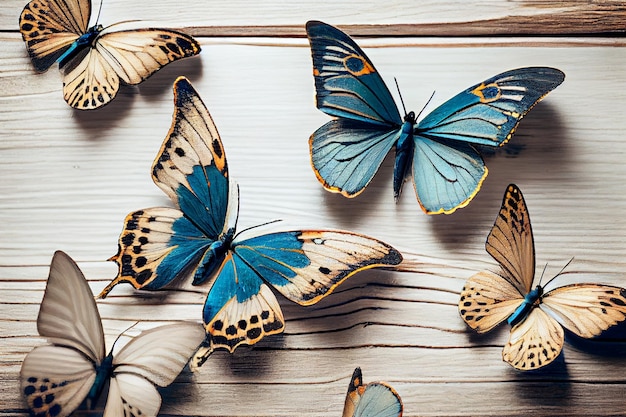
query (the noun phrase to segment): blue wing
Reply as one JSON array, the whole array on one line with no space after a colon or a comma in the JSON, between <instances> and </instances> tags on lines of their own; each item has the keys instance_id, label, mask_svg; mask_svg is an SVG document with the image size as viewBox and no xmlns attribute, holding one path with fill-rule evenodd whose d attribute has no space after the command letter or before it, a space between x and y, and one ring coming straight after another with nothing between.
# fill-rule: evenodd
<instances>
[{"instance_id":1,"label":"blue wing","mask_svg":"<svg viewBox=\"0 0 626 417\"><path fill-rule=\"evenodd\" d=\"M319 180L328 190L340 193L347 197L353 197L359 194L369 183L381 164L386 155L397 140L402 120L389 90L369 59L352 39L340 30L321 22L308 21L306 27L311 47L316 91L316 103L318 108L325 113L339 118L324 125L309 138L312 165Z\"/></svg>"},{"instance_id":2,"label":"blue wing","mask_svg":"<svg viewBox=\"0 0 626 417\"><path fill-rule=\"evenodd\" d=\"M356 368L350 382L344 406L343 417L401 417L403 410L403 405L399 394L390 386L383 382L364 383L362 377L361 368Z\"/></svg>"},{"instance_id":3,"label":"blue wing","mask_svg":"<svg viewBox=\"0 0 626 417\"><path fill-rule=\"evenodd\" d=\"M372 238L354 233L334 231L304 230L267 234L234 243L233 248L236 257L241 258L256 274L275 288L291 301L304 305L314 304L333 291L339 284L352 275L362 270L399 264L402 259L401 254L388 244Z\"/></svg>"},{"instance_id":4,"label":"blue wing","mask_svg":"<svg viewBox=\"0 0 626 417\"><path fill-rule=\"evenodd\" d=\"M284 328L284 319L279 305L273 293L257 274L254 270L233 253L229 252L208 294L203 311L203 319L206 331L210 336L210 352L218 348L222 348L232 352L241 344L253 345L265 336L282 332Z\"/></svg>"},{"instance_id":5,"label":"blue wing","mask_svg":"<svg viewBox=\"0 0 626 417\"><path fill-rule=\"evenodd\" d=\"M321 22L315 21L310 21L305 25L311 48L316 91L317 107L328 115L366 122L376 125L381 125L383 129L390 126L398 126L403 123L389 90L369 59L352 39L340 30Z\"/></svg>"},{"instance_id":6,"label":"blue wing","mask_svg":"<svg viewBox=\"0 0 626 417\"><path fill-rule=\"evenodd\" d=\"M527 67L508 71L495 76L460 93L437 108L417 124L414 135L434 139L447 139L483 145L496 146L503 144L510 138L522 117L540 100L548 93L563 82L565 75L560 70L546 67Z\"/></svg>"},{"instance_id":7,"label":"blue wing","mask_svg":"<svg viewBox=\"0 0 626 417\"><path fill-rule=\"evenodd\" d=\"M494 146L501 146L509 140L523 116L541 99L564 80L564 75L560 70L543 67L528 67L505 72L467 89L440 106L418 123L414 130L415 144L413 166L414 185L420 205L428 214L450 213L468 204L477 193L488 172L480 155L470 144Z\"/></svg>"},{"instance_id":8,"label":"blue wing","mask_svg":"<svg viewBox=\"0 0 626 417\"><path fill-rule=\"evenodd\" d=\"M370 182L382 163L389 151L396 142L400 134L400 130L394 127L386 130L378 129L372 129L370 124L346 119L337 119L327 123L320 128L311 136L309 144L312 164L318 180L330 191L339 192L347 197L353 197L361 193Z\"/></svg>"},{"instance_id":9,"label":"blue wing","mask_svg":"<svg viewBox=\"0 0 626 417\"><path fill-rule=\"evenodd\" d=\"M128 282L136 288L143 288L152 290L161 288L180 276L194 270L203 277L195 277L194 281L201 282L209 271L203 259L211 244L223 238L228 231L229 183L225 153L218 133L209 113L197 93L185 78L181 77L174 83L175 109L171 128L153 164L152 173L153 180L171 199L179 209L155 208L137 211L127 216L119 242L118 254L111 258L119 264L119 274L98 296L104 298L113 287L120 282ZM219 265L220 260L211 260Z\"/></svg>"}]
</instances>

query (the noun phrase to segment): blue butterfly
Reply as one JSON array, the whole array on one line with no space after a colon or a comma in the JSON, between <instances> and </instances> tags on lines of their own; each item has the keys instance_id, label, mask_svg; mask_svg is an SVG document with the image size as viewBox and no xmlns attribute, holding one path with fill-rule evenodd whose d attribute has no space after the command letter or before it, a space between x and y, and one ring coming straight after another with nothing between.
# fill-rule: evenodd
<instances>
[{"instance_id":1,"label":"blue butterfly","mask_svg":"<svg viewBox=\"0 0 626 417\"><path fill-rule=\"evenodd\" d=\"M174 83L175 109L171 128L153 164L152 179L170 198L178 208L151 208L130 213L125 220L117 254L112 259L119 264L119 274L98 296L104 298L116 284L126 281L138 289L156 290L189 273L193 274L193 285L199 285L215 276L204 306L203 319L208 334L206 344L210 349L223 348L232 352L240 344L254 344L264 336L282 332L284 328L284 319L279 305L268 284L291 300L302 305L312 305L332 292L337 285L356 272L366 269L400 264L402 256L396 249L376 239L348 232L320 230L302 230L272 233L239 240L236 228L238 209L238 187L230 185L224 148L209 112L187 79L181 77Z\"/></svg>"},{"instance_id":2,"label":"blue butterfly","mask_svg":"<svg viewBox=\"0 0 626 417\"><path fill-rule=\"evenodd\" d=\"M399 395L392 387L383 382L375 382L364 384L361 369L357 367L354 371L350 382L344 406L343 417L398 417L402 416L403 410L403 404Z\"/></svg>"},{"instance_id":3,"label":"blue butterfly","mask_svg":"<svg viewBox=\"0 0 626 417\"><path fill-rule=\"evenodd\" d=\"M318 21L309 21L306 26L312 52L317 107L326 114L336 117L313 133L309 141L312 164L318 180L330 191L340 193L347 197L354 197L361 193L371 180L389 151L395 144L396 152L394 172L394 196L397 202L404 181L411 170L418 201L424 211L429 214L451 213L468 204L478 191L488 171L474 145L501 146L509 140L520 120L535 104L564 80L564 74L558 69L543 67L518 68L495 76L460 93L437 108L418 123L414 112L410 112L402 118L387 87L369 59L350 37L336 28Z\"/></svg>"}]
</instances>

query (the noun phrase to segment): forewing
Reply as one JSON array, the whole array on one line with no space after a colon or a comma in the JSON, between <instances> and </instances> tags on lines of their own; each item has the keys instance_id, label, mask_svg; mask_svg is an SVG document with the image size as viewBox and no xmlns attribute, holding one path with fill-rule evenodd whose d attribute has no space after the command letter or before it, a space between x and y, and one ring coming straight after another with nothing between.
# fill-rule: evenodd
<instances>
[{"instance_id":1,"label":"forewing","mask_svg":"<svg viewBox=\"0 0 626 417\"><path fill-rule=\"evenodd\" d=\"M132 374L124 373L111 378L107 401L104 412L103 417L133 417L137 416L146 417L156 417L160 408L161 402L161 397L154 385L147 380L140 376Z\"/></svg>"},{"instance_id":2,"label":"forewing","mask_svg":"<svg viewBox=\"0 0 626 417\"><path fill-rule=\"evenodd\" d=\"M79 352L71 348L61 346L45 345L33 349L24 359L20 372L21 390L33 415L49 417L64 417L70 415L85 399L95 380L96 371L92 362Z\"/></svg>"},{"instance_id":3,"label":"forewing","mask_svg":"<svg viewBox=\"0 0 626 417\"><path fill-rule=\"evenodd\" d=\"M53 255L47 284L37 321L37 327L40 335L46 337L50 343L74 348L99 365L105 355L104 336L101 321L92 292L83 274L73 260L65 253L58 251Z\"/></svg>"},{"instance_id":4,"label":"forewing","mask_svg":"<svg viewBox=\"0 0 626 417\"><path fill-rule=\"evenodd\" d=\"M375 382L364 385L360 368L356 368L353 374L348 390L343 413L343 417L401 417L403 409L403 404L398 394L392 387L385 383L381 382Z\"/></svg>"},{"instance_id":5,"label":"forewing","mask_svg":"<svg viewBox=\"0 0 626 417\"><path fill-rule=\"evenodd\" d=\"M510 184L505 192L499 213L486 241L486 250L501 266L504 270L507 278L522 294L526 294L531 290L535 271L535 256L533 236L529 213L520 189L515 184Z\"/></svg>"},{"instance_id":6,"label":"forewing","mask_svg":"<svg viewBox=\"0 0 626 417\"><path fill-rule=\"evenodd\" d=\"M139 289L155 290L163 287L197 267L202 257L212 242L181 211L171 208L151 208L129 213L124 222L124 226L118 242L118 253L110 259L118 264L118 276L102 290L98 297L104 299L114 286L122 282L130 283L134 288Z\"/></svg>"},{"instance_id":7,"label":"forewing","mask_svg":"<svg viewBox=\"0 0 626 417\"><path fill-rule=\"evenodd\" d=\"M196 323L180 322L151 329L143 332L128 343L113 359L114 375L118 379L127 374L138 375L155 384L162 387L167 386L172 383L182 370L205 337L205 331L201 325Z\"/></svg>"},{"instance_id":8,"label":"forewing","mask_svg":"<svg viewBox=\"0 0 626 417\"><path fill-rule=\"evenodd\" d=\"M488 171L479 153L469 144L448 141L444 142L430 140L423 137L415 137L415 141L413 165L413 181L418 201L423 210L429 214L452 213L457 209L466 206L477 193Z\"/></svg>"},{"instance_id":9,"label":"forewing","mask_svg":"<svg viewBox=\"0 0 626 417\"><path fill-rule=\"evenodd\" d=\"M555 318L567 329L581 337L590 338L597 336L610 327L626 319L626 290L619 287L595 284L574 284L557 288L545 294L542 299L542 308L547 308L555 313Z\"/></svg>"},{"instance_id":10,"label":"forewing","mask_svg":"<svg viewBox=\"0 0 626 417\"><path fill-rule=\"evenodd\" d=\"M91 12L91 0L33 0L24 7L20 17L20 29L23 39L26 43L28 52L37 71L42 72L47 70L73 42L86 32Z\"/></svg>"},{"instance_id":11,"label":"forewing","mask_svg":"<svg viewBox=\"0 0 626 417\"><path fill-rule=\"evenodd\" d=\"M437 108L423 119L416 128L416 134L433 139L447 139L483 145L496 146L501 145L510 139L519 122L530 109L548 93L563 82L565 75L560 70L547 67L526 67L508 71L497 75L460 93Z\"/></svg>"},{"instance_id":12,"label":"forewing","mask_svg":"<svg viewBox=\"0 0 626 417\"><path fill-rule=\"evenodd\" d=\"M305 25L311 48L316 91L316 103L318 108L329 115L379 125L383 130L387 127L400 127L402 121L394 101L387 87L369 59L352 39L340 30L324 23L316 21L310 21Z\"/></svg>"},{"instance_id":13,"label":"forewing","mask_svg":"<svg viewBox=\"0 0 626 417\"><path fill-rule=\"evenodd\" d=\"M460 315L468 326L480 333L488 332L509 317L523 301L524 297L508 280L490 271L482 271L470 277L466 282L462 290L458 306Z\"/></svg>"},{"instance_id":14,"label":"forewing","mask_svg":"<svg viewBox=\"0 0 626 417\"><path fill-rule=\"evenodd\" d=\"M152 175L154 181L172 200L188 218L204 232L206 236L214 240L223 233L226 223L229 194L228 171L225 152L216 127L202 100L186 78L180 76L174 84L174 93L175 109L170 130L153 164Z\"/></svg>"},{"instance_id":15,"label":"forewing","mask_svg":"<svg viewBox=\"0 0 626 417\"><path fill-rule=\"evenodd\" d=\"M210 290L205 303L203 314L206 331L210 336L211 350L221 348L232 352L241 344L253 345L267 335L281 333L284 329L284 319L279 305L273 293L269 288L248 265L235 255L229 253Z\"/></svg>"},{"instance_id":16,"label":"forewing","mask_svg":"<svg viewBox=\"0 0 626 417\"><path fill-rule=\"evenodd\" d=\"M503 353L503 360L507 362L516 369L526 371L540 368L547 365L557 358L561 351L564 341L564 334L563 329L556 320L548 315L540 308L534 308L523 321L519 323L512 328L508 343L504 346Z\"/></svg>"},{"instance_id":17,"label":"forewing","mask_svg":"<svg viewBox=\"0 0 626 417\"><path fill-rule=\"evenodd\" d=\"M388 244L366 236L347 232L333 231L306 230L266 234L233 244L235 255L241 257L250 268L290 300L303 305L314 304L330 293L343 281L357 272L371 268L398 265L402 260L401 254Z\"/></svg>"},{"instance_id":18,"label":"forewing","mask_svg":"<svg viewBox=\"0 0 626 417\"><path fill-rule=\"evenodd\" d=\"M114 72L127 84L138 84L169 63L180 59L198 54L201 48L198 42L192 37L183 33L166 29L154 28L145 28L129 30L112 31L107 27L95 41L94 47L108 63Z\"/></svg>"},{"instance_id":19,"label":"forewing","mask_svg":"<svg viewBox=\"0 0 626 417\"><path fill-rule=\"evenodd\" d=\"M370 124L347 119L338 119L329 122L321 127L310 137L309 142L311 161L316 176L326 189L334 192L338 192L347 197L354 197L362 192L370 182L382 163L385 157L397 141L401 132L397 127L387 128L374 127Z\"/></svg>"}]
</instances>

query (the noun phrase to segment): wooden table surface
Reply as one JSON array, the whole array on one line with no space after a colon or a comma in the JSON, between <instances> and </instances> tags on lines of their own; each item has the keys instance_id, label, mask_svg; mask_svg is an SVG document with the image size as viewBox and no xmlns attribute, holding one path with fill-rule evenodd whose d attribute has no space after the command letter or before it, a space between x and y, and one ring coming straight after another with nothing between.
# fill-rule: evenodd
<instances>
[{"instance_id":1,"label":"wooden table surface","mask_svg":"<svg viewBox=\"0 0 626 417\"><path fill-rule=\"evenodd\" d=\"M284 228L337 228L365 233L391 243L406 255L402 271L370 271L354 276L316 306L299 307L279 297L286 321L286 332L230 354L218 352L194 375L186 369L173 385L163 390L162 416L340 416L352 369L361 365L366 381L387 380L403 397L406 416L626 415L626 326L617 327L600 340L581 341L568 334L562 357L541 372L519 373L501 361L501 349L507 339L508 325L484 337L472 334L457 313L458 294L468 276L496 264L483 249L507 183L517 183L524 193L534 225L538 271L548 264L546 275L554 275L571 256L574 260L557 282L600 282L626 286L626 54L624 2L530 1L367 2L326 0L311 3L179 0L105 1L100 20L105 25L125 19L142 19L189 30L203 44L200 56L172 64L138 87L123 86L117 99L100 111L82 112L70 109L62 99L60 72L54 68L44 74L34 73L16 24L26 0L3 0L0 6L0 284L0 416L27 415L19 390L18 372L25 354L45 341L37 335L36 320L52 254L59 248L77 260L95 293L116 275L116 265L105 260L115 253L124 215L136 209L172 204L150 179L150 166L169 128L173 106L171 84L178 75L188 76L212 114L225 144L231 175L241 187L240 228L282 218ZM406 105L418 112L435 90L429 110L465 88L502 71L523 66L553 66L565 71L566 81L531 111L508 146L485 159L490 173L473 203L451 215L423 215L409 186L397 205L392 201L392 158L388 158L367 191L353 201L323 190L310 168L307 137L329 118L315 108L310 53L303 26L310 18L341 26L357 38L390 86L397 77ZM136 321L199 320L207 286L192 292L155 293L135 292L127 285L119 285L106 300L98 302L109 347L118 333Z\"/></svg>"}]
</instances>

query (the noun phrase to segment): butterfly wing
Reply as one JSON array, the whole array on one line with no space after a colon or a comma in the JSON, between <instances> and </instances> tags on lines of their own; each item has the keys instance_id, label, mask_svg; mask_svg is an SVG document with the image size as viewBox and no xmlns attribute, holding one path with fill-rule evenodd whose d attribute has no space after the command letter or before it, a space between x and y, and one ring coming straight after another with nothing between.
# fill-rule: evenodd
<instances>
[{"instance_id":1,"label":"butterfly wing","mask_svg":"<svg viewBox=\"0 0 626 417\"><path fill-rule=\"evenodd\" d=\"M556 320L566 328L581 337L590 338L597 336L610 327L626 319L626 290L619 287L595 284L573 284L554 289L543 295L541 307L553 313Z\"/></svg>"},{"instance_id":2,"label":"butterfly wing","mask_svg":"<svg viewBox=\"0 0 626 417\"><path fill-rule=\"evenodd\" d=\"M486 250L503 268L505 275L521 294L526 294L531 290L535 271L535 253L532 229L528 210L520 189L515 184L510 184L505 192L502 203L501 208L486 242Z\"/></svg>"},{"instance_id":3,"label":"butterfly wing","mask_svg":"<svg viewBox=\"0 0 626 417\"><path fill-rule=\"evenodd\" d=\"M425 117L415 128L415 134L432 139L446 139L481 145L498 146L509 140L520 121L533 106L552 90L563 82L565 75L558 69L546 67L525 67L504 72L465 90L443 104Z\"/></svg>"},{"instance_id":4,"label":"butterfly wing","mask_svg":"<svg viewBox=\"0 0 626 417\"><path fill-rule=\"evenodd\" d=\"M450 213L468 204L478 192L488 172L480 155L471 145L499 146L509 140L523 116L540 100L563 81L565 75L557 69L542 67L529 67L512 70L495 76L462 92L440 106L428 115L415 127L414 134L415 141L413 167L413 177L416 193L421 206L428 214Z\"/></svg>"},{"instance_id":5,"label":"butterfly wing","mask_svg":"<svg viewBox=\"0 0 626 417\"><path fill-rule=\"evenodd\" d=\"M564 341L564 334L563 329L555 319L551 317L541 308L533 308L526 318L511 329L509 340L502 350L503 360L508 363L516 369L526 371L540 368L547 365L556 359L560 353L562 349Z\"/></svg>"},{"instance_id":6,"label":"butterfly wing","mask_svg":"<svg viewBox=\"0 0 626 417\"><path fill-rule=\"evenodd\" d=\"M72 259L63 252L57 251L52 260L47 284L37 321L38 332L54 345L41 346L30 352L24 360L20 374L22 390L32 411L47 416L69 415L86 397L94 382L96 374L96 366L100 365L105 355L104 336L100 317L91 290L81 271Z\"/></svg>"},{"instance_id":7,"label":"butterfly wing","mask_svg":"<svg viewBox=\"0 0 626 417\"><path fill-rule=\"evenodd\" d=\"M375 382L364 385L360 368L356 368L350 382L347 394L343 413L343 417L401 417L403 410L403 405L399 395L392 387L385 383L381 382Z\"/></svg>"},{"instance_id":8,"label":"butterfly wing","mask_svg":"<svg viewBox=\"0 0 626 417\"><path fill-rule=\"evenodd\" d=\"M402 261L402 256L396 249L383 242L366 236L348 232L332 231L305 230L268 234L233 243L235 255L239 257L262 278L289 299L302 305L314 304L330 293L343 281L357 272L370 268L397 265Z\"/></svg>"},{"instance_id":9,"label":"butterfly wing","mask_svg":"<svg viewBox=\"0 0 626 417\"><path fill-rule=\"evenodd\" d=\"M165 29L146 28L130 30L112 31L106 29L100 33L87 53L78 57L71 64L64 75L64 98L72 107L84 110L98 108L110 102L115 96L119 88L120 79L127 84L138 84L169 63L180 59L198 54L201 50L198 42L190 36L183 33Z\"/></svg>"},{"instance_id":10,"label":"butterfly wing","mask_svg":"<svg viewBox=\"0 0 626 417\"><path fill-rule=\"evenodd\" d=\"M91 14L91 0L33 0L24 7L20 17L20 29L23 39L26 43L28 52L37 71L42 72L47 70L63 53L70 45L86 32Z\"/></svg>"},{"instance_id":11,"label":"butterfly wing","mask_svg":"<svg viewBox=\"0 0 626 417\"><path fill-rule=\"evenodd\" d=\"M419 204L426 213L431 214L452 213L457 209L466 206L476 194L488 172L480 155L470 144L447 141L436 141L419 137L415 142L413 160L413 182Z\"/></svg>"},{"instance_id":12,"label":"butterfly wing","mask_svg":"<svg viewBox=\"0 0 626 417\"><path fill-rule=\"evenodd\" d=\"M20 373L21 386L22 392L33 415L51 417L64 417L70 415L83 401L87 396L96 378L95 364L78 351L67 347L52 345L45 345L33 349L23 361Z\"/></svg>"},{"instance_id":13,"label":"butterfly wing","mask_svg":"<svg viewBox=\"0 0 626 417\"><path fill-rule=\"evenodd\" d=\"M306 26L308 37L311 45L316 92L316 103L318 108L325 113L339 118L324 125L311 136L309 141L312 165L319 180L330 191L339 192L347 197L353 197L359 194L369 183L381 164L384 158L399 137L402 120L389 90L369 59L352 39L340 30L321 22L309 21Z\"/></svg>"},{"instance_id":14,"label":"butterfly wing","mask_svg":"<svg viewBox=\"0 0 626 417\"><path fill-rule=\"evenodd\" d=\"M156 417L160 408L162 400L160 395L155 386L150 382L142 377L133 374L125 373L110 379L109 391L103 417L132 416Z\"/></svg>"},{"instance_id":15,"label":"butterfly wing","mask_svg":"<svg viewBox=\"0 0 626 417\"><path fill-rule=\"evenodd\" d=\"M265 336L282 332L284 328L284 319L279 305L273 293L269 288L250 267L237 256L229 252L208 294L203 311L203 320L205 324L206 331L210 336L210 351L220 348L225 349L232 353L240 344L253 345Z\"/></svg>"},{"instance_id":16,"label":"butterfly wing","mask_svg":"<svg viewBox=\"0 0 626 417\"><path fill-rule=\"evenodd\" d=\"M523 301L524 297L510 281L504 277L489 271L482 271L469 278L463 288L458 305L460 315L470 328L480 333L488 332L509 317Z\"/></svg>"},{"instance_id":17,"label":"butterfly wing","mask_svg":"<svg viewBox=\"0 0 626 417\"><path fill-rule=\"evenodd\" d=\"M227 225L229 198L228 170L223 147L219 135L208 111L191 85L185 78L181 77L174 83L175 109L171 128L153 164L152 173L153 180L172 200L181 209L155 208L137 211L127 216L119 242L119 251L112 259L119 264L118 276L98 295L103 298L118 282L130 282L135 288L158 289L192 269L196 269L208 247L224 233Z\"/></svg>"}]
</instances>

